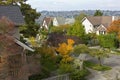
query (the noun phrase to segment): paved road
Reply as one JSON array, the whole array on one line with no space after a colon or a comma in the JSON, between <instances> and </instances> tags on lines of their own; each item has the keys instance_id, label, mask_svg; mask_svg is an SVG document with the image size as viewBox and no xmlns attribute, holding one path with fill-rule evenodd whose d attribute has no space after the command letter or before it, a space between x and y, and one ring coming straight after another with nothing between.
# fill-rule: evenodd
<instances>
[{"instance_id":1,"label":"paved road","mask_svg":"<svg viewBox=\"0 0 120 80\"><path fill-rule=\"evenodd\" d=\"M110 58L104 58L106 59L102 60L102 63L105 65L111 66L112 68L112 70L106 71L103 72L90 69L89 70L91 73L92 74L87 77L87 80L117 80L118 77L118 80L120 80L120 55L114 55L112 54L108 57ZM91 57L91 61L95 61L94 62L96 61L97 64L97 60L92 58Z\"/></svg>"}]
</instances>

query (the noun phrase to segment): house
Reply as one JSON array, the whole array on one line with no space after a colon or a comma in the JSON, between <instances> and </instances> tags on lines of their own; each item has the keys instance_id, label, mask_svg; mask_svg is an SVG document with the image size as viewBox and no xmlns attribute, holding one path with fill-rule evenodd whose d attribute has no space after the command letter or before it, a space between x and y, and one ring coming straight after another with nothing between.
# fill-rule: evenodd
<instances>
[{"instance_id":1,"label":"house","mask_svg":"<svg viewBox=\"0 0 120 80\"><path fill-rule=\"evenodd\" d=\"M42 26L41 24L39 31L40 29L49 30L50 26L55 26L56 27L62 25L70 24L70 25L74 23L75 21L75 19L74 18L70 18L58 17L46 17L43 19Z\"/></svg>"},{"instance_id":2,"label":"house","mask_svg":"<svg viewBox=\"0 0 120 80\"><path fill-rule=\"evenodd\" d=\"M42 24L40 28L43 29L48 30L51 25L52 25L52 22L53 18L49 17L45 17L43 20Z\"/></svg>"},{"instance_id":3,"label":"house","mask_svg":"<svg viewBox=\"0 0 120 80\"><path fill-rule=\"evenodd\" d=\"M29 68L27 64L26 56L25 52L27 51L25 50L34 51L33 49L23 43L18 39L20 39L19 26L24 24L25 22L19 7L17 6L10 5L6 6L0 6L0 19L4 16L9 20L11 20L15 25L15 27L13 31L13 44L12 44L9 46L7 47L11 49L9 50L1 51L0 54L0 80L28 80L28 76L30 75L29 72L28 68L29 70ZM15 52L10 52L13 50L12 49L17 51Z\"/></svg>"},{"instance_id":4,"label":"house","mask_svg":"<svg viewBox=\"0 0 120 80\"><path fill-rule=\"evenodd\" d=\"M1 4L0 9L0 18L4 16L11 20L13 23L14 21L15 26L16 26L14 31L15 31L14 37L18 39L20 39L19 28L18 29L19 26L24 24L25 23L21 12L19 8L19 6L11 6L13 5L7 6L2 6Z\"/></svg>"},{"instance_id":5,"label":"house","mask_svg":"<svg viewBox=\"0 0 120 80\"><path fill-rule=\"evenodd\" d=\"M97 35L102 34L106 34L107 26L108 28L110 24L115 20L116 20L120 19L120 17L116 16L90 16L83 18L82 23L83 27L84 25L85 31L87 34L90 33L96 33Z\"/></svg>"}]
</instances>

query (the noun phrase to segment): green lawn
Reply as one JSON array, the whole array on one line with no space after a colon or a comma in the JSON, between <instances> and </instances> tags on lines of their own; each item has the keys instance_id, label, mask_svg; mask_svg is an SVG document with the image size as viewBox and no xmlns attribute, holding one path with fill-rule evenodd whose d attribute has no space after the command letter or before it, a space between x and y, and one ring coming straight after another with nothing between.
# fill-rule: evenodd
<instances>
[{"instance_id":1,"label":"green lawn","mask_svg":"<svg viewBox=\"0 0 120 80\"><path fill-rule=\"evenodd\" d=\"M92 63L94 62L85 61L84 64L85 67L88 67L92 69L100 71L104 71L112 69L111 67L103 65L101 66L98 64Z\"/></svg>"}]
</instances>

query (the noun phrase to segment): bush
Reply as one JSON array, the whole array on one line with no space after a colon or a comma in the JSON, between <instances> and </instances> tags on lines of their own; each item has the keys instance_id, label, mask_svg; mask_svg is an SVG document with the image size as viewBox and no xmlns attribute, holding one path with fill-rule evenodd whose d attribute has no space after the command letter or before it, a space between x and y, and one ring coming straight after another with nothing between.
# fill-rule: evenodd
<instances>
[{"instance_id":1,"label":"bush","mask_svg":"<svg viewBox=\"0 0 120 80\"><path fill-rule=\"evenodd\" d=\"M76 70L72 72L70 76L71 80L85 80L85 76L87 76L90 72L87 70L86 69L82 70L77 70L76 68Z\"/></svg>"},{"instance_id":2,"label":"bush","mask_svg":"<svg viewBox=\"0 0 120 80\"><path fill-rule=\"evenodd\" d=\"M99 41L100 45L101 46L105 48L114 48L118 47L118 40L117 42L116 38L114 34L108 34L106 35L102 35L98 36Z\"/></svg>"},{"instance_id":3,"label":"bush","mask_svg":"<svg viewBox=\"0 0 120 80\"><path fill-rule=\"evenodd\" d=\"M71 73L73 71L73 67L72 64L66 63L61 63L59 66L59 72L58 70L59 74Z\"/></svg>"},{"instance_id":4,"label":"bush","mask_svg":"<svg viewBox=\"0 0 120 80\"><path fill-rule=\"evenodd\" d=\"M75 46L74 51L75 54L86 53L90 52L89 51L89 49L86 45L82 44L78 44L80 45Z\"/></svg>"}]
</instances>

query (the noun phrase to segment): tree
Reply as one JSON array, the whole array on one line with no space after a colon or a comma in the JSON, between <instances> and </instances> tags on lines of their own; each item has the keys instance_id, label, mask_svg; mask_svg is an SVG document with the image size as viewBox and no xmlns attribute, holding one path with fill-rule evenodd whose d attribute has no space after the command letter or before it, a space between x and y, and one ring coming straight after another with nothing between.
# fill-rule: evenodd
<instances>
[{"instance_id":1,"label":"tree","mask_svg":"<svg viewBox=\"0 0 120 80\"><path fill-rule=\"evenodd\" d=\"M82 38L84 36L85 32L84 28L81 22L80 21L76 21L67 31L68 36L69 35L76 36L80 38Z\"/></svg>"},{"instance_id":2,"label":"tree","mask_svg":"<svg viewBox=\"0 0 120 80\"><path fill-rule=\"evenodd\" d=\"M96 13L95 11L94 16L103 16L103 14L100 10L96 10Z\"/></svg>"},{"instance_id":3,"label":"tree","mask_svg":"<svg viewBox=\"0 0 120 80\"><path fill-rule=\"evenodd\" d=\"M92 49L90 50L90 54L98 59L100 67L101 65L102 67L102 61L101 63L102 58L104 58L108 56L108 53L110 53L110 50L109 49L105 49L101 48L102 49Z\"/></svg>"},{"instance_id":4,"label":"tree","mask_svg":"<svg viewBox=\"0 0 120 80\"><path fill-rule=\"evenodd\" d=\"M37 9L32 9L30 5L22 2L20 2L20 6L22 13L25 17L25 22L28 24L34 24L35 23L35 19L39 18L40 14L41 13L37 13L36 10Z\"/></svg>"},{"instance_id":5,"label":"tree","mask_svg":"<svg viewBox=\"0 0 120 80\"><path fill-rule=\"evenodd\" d=\"M37 12L36 9L32 9L30 5L24 2L28 1L26 0L10 0L2 1L4 0L0 1L0 4L3 5L10 5L10 4L19 6L24 17L25 21L26 24L21 26L21 31L20 31L23 35L24 33L24 37L28 37L33 36L35 37L38 32L39 27L40 26L35 24L35 19L39 18L40 14L40 13Z\"/></svg>"},{"instance_id":6,"label":"tree","mask_svg":"<svg viewBox=\"0 0 120 80\"><path fill-rule=\"evenodd\" d=\"M115 20L117 21L113 21L107 29L108 34L109 33L112 33L116 35L119 40L120 38L120 20Z\"/></svg>"},{"instance_id":7,"label":"tree","mask_svg":"<svg viewBox=\"0 0 120 80\"><path fill-rule=\"evenodd\" d=\"M20 33L22 33L24 37L28 37L26 38L32 37L30 36L36 37L37 32L38 34L39 25L35 24L27 24L20 26Z\"/></svg>"},{"instance_id":8,"label":"tree","mask_svg":"<svg viewBox=\"0 0 120 80\"><path fill-rule=\"evenodd\" d=\"M19 48L17 44L16 46L16 43L14 41L13 34L14 30L14 26L13 22L12 22L6 18L4 17L3 16L0 20L0 53L3 54L1 53L9 55L11 54L15 54L14 53L18 52Z\"/></svg>"},{"instance_id":9,"label":"tree","mask_svg":"<svg viewBox=\"0 0 120 80\"><path fill-rule=\"evenodd\" d=\"M73 60L71 56L70 58L70 53L73 49L73 47L74 41L72 39L68 39L67 44L65 43L59 44L59 47L55 49L57 50L55 51L58 51L62 57L62 58L61 62L64 63L68 63L72 61Z\"/></svg>"},{"instance_id":10,"label":"tree","mask_svg":"<svg viewBox=\"0 0 120 80\"><path fill-rule=\"evenodd\" d=\"M75 66L76 67L81 67L78 69L83 70L83 64L85 60L85 55L84 57L85 54L83 53L88 53L89 51L88 47L86 45L82 44L75 46L73 52L73 54L78 56L77 59L74 60ZM83 55L83 56L82 57L82 55Z\"/></svg>"},{"instance_id":11,"label":"tree","mask_svg":"<svg viewBox=\"0 0 120 80\"><path fill-rule=\"evenodd\" d=\"M83 13L80 13L77 17L76 15L75 20L80 21L82 21L83 18L87 16L86 14L82 12Z\"/></svg>"},{"instance_id":12,"label":"tree","mask_svg":"<svg viewBox=\"0 0 120 80\"><path fill-rule=\"evenodd\" d=\"M89 50L87 46L83 44L78 44L80 45L76 45L73 51L75 54L86 53L90 52L89 51Z\"/></svg>"},{"instance_id":13,"label":"tree","mask_svg":"<svg viewBox=\"0 0 120 80\"><path fill-rule=\"evenodd\" d=\"M75 44L82 44L83 42L81 38L74 36L65 35L64 33L57 32L53 32L49 34L48 37L47 41L48 45L56 47L58 47L58 45L62 43L67 42L68 39L71 39L75 41Z\"/></svg>"},{"instance_id":14,"label":"tree","mask_svg":"<svg viewBox=\"0 0 120 80\"><path fill-rule=\"evenodd\" d=\"M51 27L50 31L53 32L58 32L63 33L61 32L65 33L70 26L71 25L65 24L67 25L61 25L57 27L53 26L54 27Z\"/></svg>"},{"instance_id":15,"label":"tree","mask_svg":"<svg viewBox=\"0 0 120 80\"><path fill-rule=\"evenodd\" d=\"M0 20L0 33L3 34L9 34L10 35L11 34L12 36L12 32L14 28L14 26L13 22L12 22L5 17L2 17Z\"/></svg>"},{"instance_id":16,"label":"tree","mask_svg":"<svg viewBox=\"0 0 120 80\"><path fill-rule=\"evenodd\" d=\"M2 5L8 5L13 4L17 5L17 3L24 2L28 0L1 0L0 3Z\"/></svg>"},{"instance_id":17,"label":"tree","mask_svg":"<svg viewBox=\"0 0 120 80\"><path fill-rule=\"evenodd\" d=\"M117 47L118 43L117 45L117 42L115 34L107 34L105 35L99 35L98 38L100 46L106 48L113 48Z\"/></svg>"},{"instance_id":18,"label":"tree","mask_svg":"<svg viewBox=\"0 0 120 80\"><path fill-rule=\"evenodd\" d=\"M21 27L22 28L21 33L23 33L25 37L30 37L31 36L35 37L38 32L39 27L40 26L35 24L35 19L37 19L40 15L41 14L37 12L36 9L32 9L30 5L22 2L20 2L20 6L22 13L23 14L25 18L24 18L26 23L27 24Z\"/></svg>"}]
</instances>

